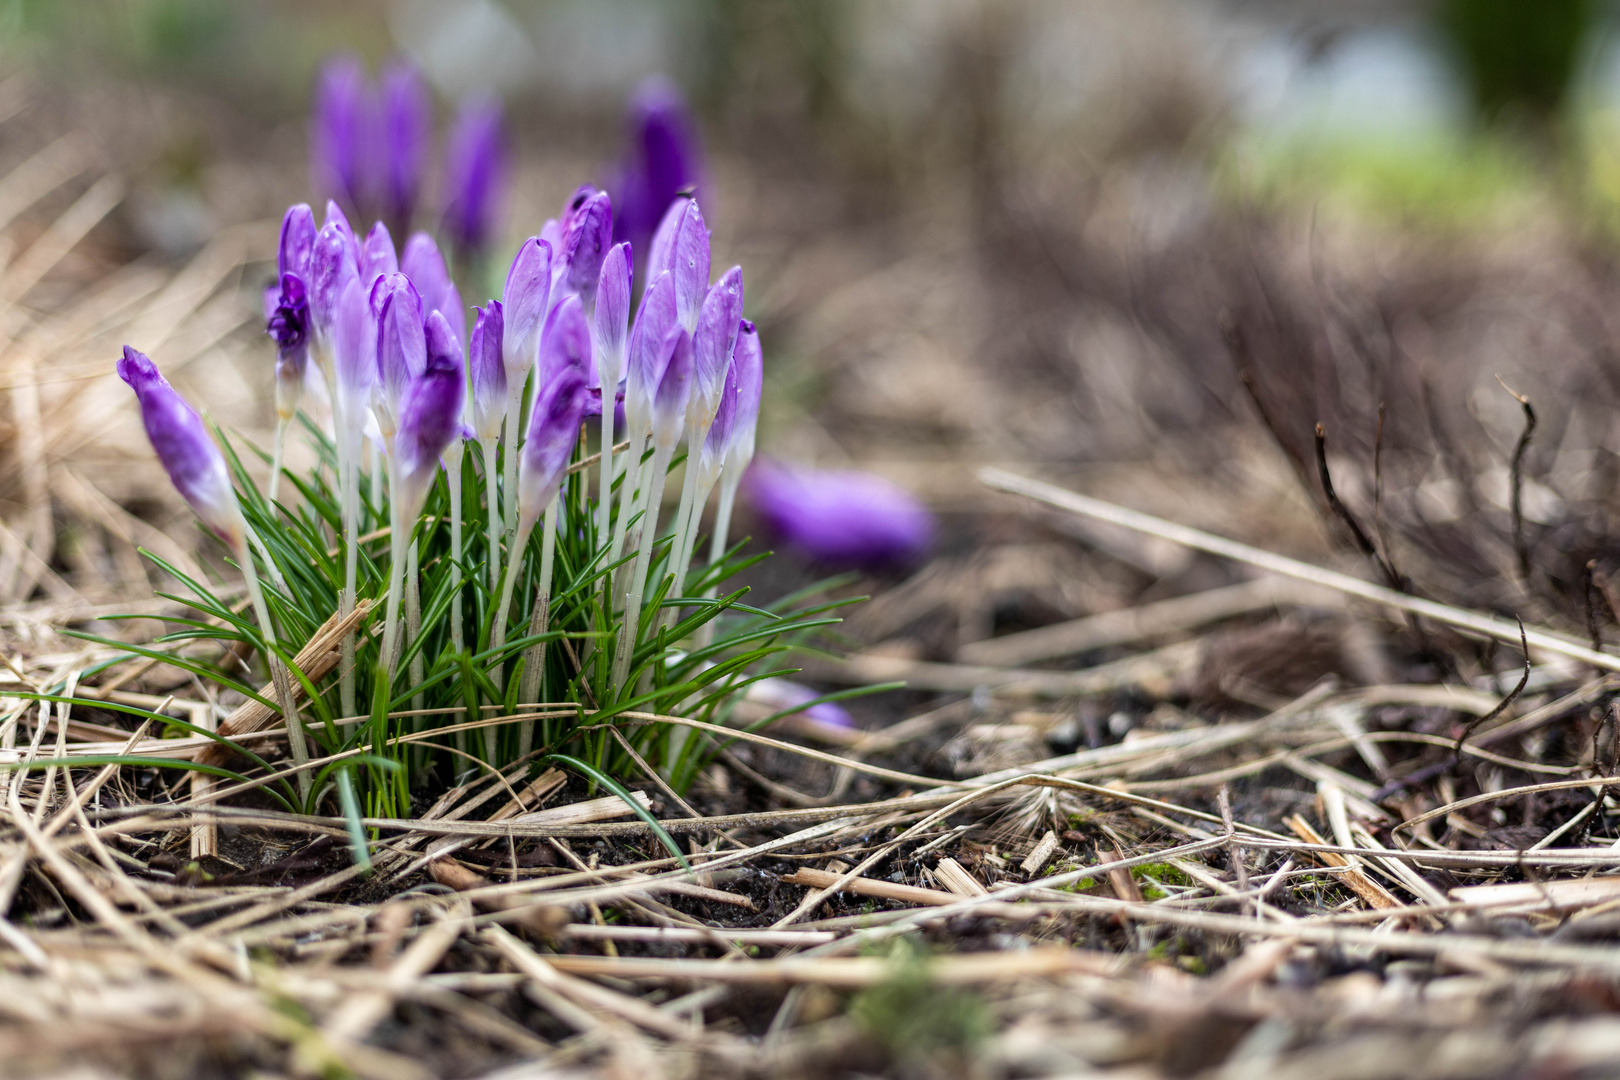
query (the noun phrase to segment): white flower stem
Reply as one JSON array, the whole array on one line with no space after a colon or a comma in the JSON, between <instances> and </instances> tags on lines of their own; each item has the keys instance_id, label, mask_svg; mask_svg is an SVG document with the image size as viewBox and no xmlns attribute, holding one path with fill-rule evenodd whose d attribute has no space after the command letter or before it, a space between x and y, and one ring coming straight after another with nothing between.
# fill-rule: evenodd
<instances>
[{"instance_id":1,"label":"white flower stem","mask_svg":"<svg viewBox=\"0 0 1620 1080\"><path fill-rule=\"evenodd\" d=\"M731 520L740 478L728 470L722 473L713 534L711 541L709 561L711 566L719 562L727 550ZM699 647L705 647L712 643L716 623L712 619L699 628L697 638ZM703 592L704 598L712 598L716 592L716 585L711 584Z\"/></svg>"},{"instance_id":2,"label":"white flower stem","mask_svg":"<svg viewBox=\"0 0 1620 1080\"><path fill-rule=\"evenodd\" d=\"M539 582L527 634L531 636L542 633L548 628L556 543L556 517L560 508L560 496L556 496L545 512L542 526L543 532ZM536 704L540 701L546 655L546 643L542 642L530 646L525 652L518 699L519 705ZM533 744L534 720L522 721L520 728L519 757L528 754Z\"/></svg>"},{"instance_id":3,"label":"white flower stem","mask_svg":"<svg viewBox=\"0 0 1620 1080\"><path fill-rule=\"evenodd\" d=\"M696 492L698 468L696 442L690 445L684 469L681 497L673 524L674 538L670 554L670 569L677 572L673 588L678 596L683 588L682 575L678 570L682 562L682 554L687 548Z\"/></svg>"},{"instance_id":4,"label":"white flower stem","mask_svg":"<svg viewBox=\"0 0 1620 1080\"><path fill-rule=\"evenodd\" d=\"M523 563L522 554L534 524L519 522L512 551L503 579L495 618L491 627L490 650L498 650L505 642L505 629L517 575ZM494 726L484 728L487 758L493 763L496 747L496 734ZM498 689L501 685L504 665L498 662L492 672L492 681Z\"/></svg>"},{"instance_id":5,"label":"white flower stem","mask_svg":"<svg viewBox=\"0 0 1620 1080\"><path fill-rule=\"evenodd\" d=\"M628 524L638 504L643 484L638 483L642 468L641 461L647 435L643 432L632 432L628 441L629 445L625 457L625 476L621 484L619 516L615 524L608 562L612 563L619 559L624 549Z\"/></svg>"},{"instance_id":6,"label":"white flower stem","mask_svg":"<svg viewBox=\"0 0 1620 1080\"><path fill-rule=\"evenodd\" d=\"M611 534L612 516L612 484L614 472L613 457L615 418L611 394L604 383L601 425L600 479L598 537L598 544L608 543Z\"/></svg>"},{"instance_id":7,"label":"white flower stem","mask_svg":"<svg viewBox=\"0 0 1620 1080\"><path fill-rule=\"evenodd\" d=\"M459 653L465 648L465 639L463 621L463 569L462 470L458 467L447 471L450 500L450 540L455 584L451 602L451 638L452 648Z\"/></svg>"},{"instance_id":8,"label":"white flower stem","mask_svg":"<svg viewBox=\"0 0 1620 1080\"><path fill-rule=\"evenodd\" d=\"M405 590L406 647L414 646L421 633L421 621L419 575L419 542L413 537L408 548ZM421 684L424 671L421 652L418 648L413 654L408 665L408 676L413 687ZM422 709L422 694L412 695L411 708L416 711ZM419 716L412 718L413 727L419 729L423 719Z\"/></svg>"},{"instance_id":9,"label":"white flower stem","mask_svg":"<svg viewBox=\"0 0 1620 1080\"><path fill-rule=\"evenodd\" d=\"M500 539L503 531L497 468L497 439L481 440L484 463L488 526L488 546L487 561L489 573L489 587L492 594L498 589L501 570Z\"/></svg>"},{"instance_id":10,"label":"white flower stem","mask_svg":"<svg viewBox=\"0 0 1620 1080\"><path fill-rule=\"evenodd\" d=\"M647 486L646 511L635 565L626 595L626 607L613 665L611 684L616 696L626 681L640 626L640 611L646 580L657 538L657 521L669 464L674 448L657 447L651 463L651 476Z\"/></svg>"},{"instance_id":11,"label":"white flower stem","mask_svg":"<svg viewBox=\"0 0 1620 1080\"><path fill-rule=\"evenodd\" d=\"M303 767L309 760L308 746L292 689L289 674L275 653L276 637L251 554L246 544L239 544L235 553L244 574L245 581L266 646L266 660L287 730L292 758L298 770L297 779L300 795L307 801L310 791L311 777Z\"/></svg>"},{"instance_id":12,"label":"white flower stem","mask_svg":"<svg viewBox=\"0 0 1620 1080\"><path fill-rule=\"evenodd\" d=\"M504 486L505 498L503 519L510 539L517 526L517 481L519 438L522 408L524 400L524 384L509 388L509 396L504 428L505 439L504 468ZM516 552L515 546L509 544L509 551Z\"/></svg>"},{"instance_id":13,"label":"white flower stem","mask_svg":"<svg viewBox=\"0 0 1620 1080\"><path fill-rule=\"evenodd\" d=\"M342 521L344 536L344 587L340 594L339 615L345 618L353 611L356 602L359 536L359 455L349 433L339 433L339 439L350 444L350 452L345 455L347 467L340 476ZM342 642L340 660L340 710L345 717L356 715L355 635L351 632L345 635Z\"/></svg>"},{"instance_id":14,"label":"white flower stem","mask_svg":"<svg viewBox=\"0 0 1620 1080\"><path fill-rule=\"evenodd\" d=\"M268 501L273 504L276 502L281 478L284 455L286 431L288 424L288 420L278 418L275 434L271 467L268 489Z\"/></svg>"}]
</instances>

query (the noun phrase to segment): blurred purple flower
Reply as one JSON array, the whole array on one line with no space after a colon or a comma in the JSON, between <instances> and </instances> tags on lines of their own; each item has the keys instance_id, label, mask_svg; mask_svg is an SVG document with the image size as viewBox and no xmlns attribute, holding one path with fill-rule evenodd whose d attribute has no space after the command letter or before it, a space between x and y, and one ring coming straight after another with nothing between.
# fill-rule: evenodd
<instances>
[{"instance_id":1,"label":"blurred purple flower","mask_svg":"<svg viewBox=\"0 0 1620 1080\"><path fill-rule=\"evenodd\" d=\"M203 521L238 554L243 546L245 525L224 457L209 435L202 419L165 379L147 356L126 345L117 367L118 374L136 393L148 439L177 490Z\"/></svg>"},{"instance_id":2,"label":"blurred purple flower","mask_svg":"<svg viewBox=\"0 0 1620 1080\"><path fill-rule=\"evenodd\" d=\"M625 385L621 382L614 394L614 432L624 433L627 425L625 410ZM600 386L588 387L584 418L600 418L603 414L603 394Z\"/></svg>"},{"instance_id":3,"label":"blurred purple flower","mask_svg":"<svg viewBox=\"0 0 1620 1080\"><path fill-rule=\"evenodd\" d=\"M312 180L317 190L346 200L356 211L368 204L374 185L376 126L376 103L361 60L352 54L335 54L324 63L317 77L312 123Z\"/></svg>"},{"instance_id":4,"label":"blurred purple flower","mask_svg":"<svg viewBox=\"0 0 1620 1080\"><path fill-rule=\"evenodd\" d=\"M416 68L407 61L397 58L384 68L381 79L383 150L382 202L384 214L400 228L408 228L418 201L431 140L432 118L431 100Z\"/></svg>"},{"instance_id":5,"label":"blurred purple flower","mask_svg":"<svg viewBox=\"0 0 1620 1080\"><path fill-rule=\"evenodd\" d=\"M824 695L820 692L781 677L769 677L749 685L745 693L746 699L761 704L776 712L793 709ZM822 702L794 714L829 726L848 729L855 727L852 717L844 708L833 702Z\"/></svg>"},{"instance_id":6,"label":"blurred purple flower","mask_svg":"<svg viewBox=\"0 0 1620 1080\"><path fill-rule=\"evenodd\" d=\"M767 539L781 545L807 561L830 569L901 570L915 565L929 552L936 525L930 512L908 492L876 476L852 471L821 471L763 460L753 463L742 484Z\"/></svg>"},{"instance_id":7,"label":"blurred purple flower","mask_svg":"<svg viewBox=\"0 0 1620 1080\"><path fill-rule=\"evenodd\" d=\"M519 480L518 526L520 531L533 525L559 489L578 436L588 393L582 368L569 364L561 367L555 378L541 388L534 407L523 448Z\"/></svg>"},{"instance_id":8,"label":"blurred purple flower","mask_svg":"<svg viewBox=\"0 0 1620 1080\"><path fill-rule=\"evenodd\" d=\"M506 167L501 104L492 95L468 98L461 106L447 140L446 153L446 189L445 228L459 251L470 253L482 252L492 238L504 196Z\"/></svg>"},{"instance_id":9,"label":"blurred purple flower","mask_svg":"<svg viewBox=\"0 0 1620 1080\"><path fill-rule=\"evenodd\" d=\"M421 373L411 379L401 398L398 429L393 441L401 503L413 516L437 473L439 459L452 442L463 435L462 416L466 383L461 346L440 312L429 313L423 333L427 351ZM390 305L402 302L398 291L389 300Z\"/></svg>"},{"instance_id":10,"label":"blurred purple flower","mask_svg":"<svg viewBox=\"0 0 1620 1080\"><path fill-rule=\"evenodd\" d=\"M477 437L487 442L498 438L507 407L508 385L503 357L504 315L503 304L492 299L484 308L479 309L471 335L468 362L472 393L474 426Z\"/></svg>"},{"instance_id":11,"label":"blurred purple flower","mask_svg":"<svg viewBox=\"0 0 1620 1080\"><path fill-rule=\"evenodd\" d=\"M400 269L411 281L421 296L424 314L433 311L440 311L464 348L467 340L465 308L437 243L426 232L416 232L409 238L400 261Z\"/></svg>"},{"instance_id":12,"label":"blurred purple flower","mask_svg":"<svg viewBox=\"0 0 1620 1080\"><path fill-rule=\"evenodd\" d=\"M659 76L644 80L633 93L627 111L629 145L612 189L615 193L618 212L614 224L615 240L629 240L642 251L673 200L682 192L696 190L702 183L702 156L691 117L680 94L672 82Z\"/></svg>"}]
</instances>

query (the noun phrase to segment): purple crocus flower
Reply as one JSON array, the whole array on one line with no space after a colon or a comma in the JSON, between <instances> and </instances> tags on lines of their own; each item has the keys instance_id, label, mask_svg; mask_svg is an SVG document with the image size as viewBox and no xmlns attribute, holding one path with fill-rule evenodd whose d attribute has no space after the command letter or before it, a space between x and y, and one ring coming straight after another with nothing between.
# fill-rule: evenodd
<instances>
[{"instance_id":1,"label":"purple crocus flower","mask_svg":"<svg viewBox=\"0 0 1620 1080\"><path fill-rule=\"evenodd\" d=\"M525 241L514 258L505 281L503 292L504 323L503 356L509 386L521 385L535 359L541 330L549 308L554 246L538 235Z\"/></svg>"},{"instance_id":2,"label":"purple crocus flower","mask_svg":"<svg viewBox=\"0 0 1620 1080\"><path fill-rule=\"evenodd\" d=\"M286 211L281 228L278 246L278 275L294 274L308 282L310 270L310 261L317 233L312 211L308 204L300 203L292 206Z\"/></svg>"},{"instance_id":3,"label":"purple crocus flower","mask_svg":"<svg viewBox=\"0 0 1620 1080\"><path fill-rule=\"evenodd\" d=\"M740 324L728 378L735 376L737 390L730 436L726 446L723 467L740 477L754 457L758 415L762 398L763 362L760 340L754 323L744 319Z\"/></svg>"},{"instance_id":4,"label":"purple crocus flower","mask_svg":"<svg viewBox=\"0 0 1620 1080\"><path fill-rule=\"evenodd\" d=\"M465 390L465 376L461 346L441 312L429 313L422 333L426 351L422 372L410 380L401 397L398 428L393 441L401 506L415 516L437 472L439 460L451 443L463 434L462 418ZM388 303L399 304L401 295L397 291Z\"/></svg>"},{"instance_id":5,"label":"purple crocus flower","mask_svg":"<svg viewBox=\"0 0 1620 1080\"><path fill-rule=\"evenodd\" d=\"M357 210L367 204L372 191L375 154L375 102L360 58L346 53L328 58L318 76L315 96L312 135L313 182L317 189L345 199Z\"/></svg>"},{"instance_id":6,"label":"purple crocus flower","mask_svg":"<svg viewBox=\"0 0 1620 1080\"><path fill-rule=\"evenodd\" d=\"M519 472L518 527L520 536L530 529L558 492L579 433L588 394L583 369L567 363L539 393L530 420Z\"/></svg>"},{"instance_id":7,"label":"purple crocus flower","mask_svg":"<svg viewBox=\"0 0 1620 1080\"><path fill-rule=\"evenodd\" d=\"M501 105L492 95L468 98L462 105L448 138L446 153L447 202L445 212L445 226L457 248L466 252L482 252L491 238L504 196L505 176L505 152L503 142Z\"/></svg>"},{"instance_id":8,"label":"purple crocus flower","mask_svg":"<svg viewBox=\"0 0 1620 1080\"><path fill-rule=\"evenodd\" d=\"M719 405L721 392L732 357L743 309L743 291L741 269L734 266L708 291L700 311L697 329L694 339L695 383L692 399L693 411L691 421L701 427L711 422Z\"/></svg>"},{"instance_id":9,"label":"purple crocus flower","mask_svg":"<svg viewBox=\"0 0 1620 1080\"><path fill-rule=\"evenodd\" d=\"M720 474L735 434L739 388L738 365L734 362L727 366L714 418L697 457L698 475L706 494Z\"/></svg>"},{"instance_id":10,"label":"purple crocus flower","mask_svg":"<svg viewBox=\"0 0 1620 1080\"><path fill-rule=\"evenodd\" d=\"M431 139L432 107L428 93L415 66L397 59L384 68L381 79L383 147L382 201L384 213L400 228L408 227L419 197Z\"/></svg>"},{"instance_id":11,"label":"purple crocus flower","mask_svg":"<svg viewBox=\"0 0 1620 1080\"><path fill-rule=\"evenodd\" d=\"M679 442L685 426L685 417L695 375L692 337L683 327L678 326L670 333L669 359L653 400L652 427L654 443L660 450L669 451Z\"/></svg>"},{"instance_id":12,"label":"purple crocus flower","mask_svg":"<svg viewBox=\"0 0 1620 1080\"><path fill-rule=\"evenodd\" d=\"M590 336L580 298L576 295L565 298L548 317L542 332L539 353L539 386L544 387L556 379L564 368L575 368L588 379L592 353Z\"/></svg>"},{"instance_id":13,"label":"purple crocus flower","mask_svg":"<svg viewBox=\"0 0 1620 1080\"><path fill-rule=\"evenodd\" d=\"M334 200L328 200L326 205L323 226L332 226L344 236L350 252L350 257L358 270L361 261L360 242L346 215L340 206Z\"/></svg>"},{"instance_id":14,"label":"purple crocus flower","mask_svg":"<svg viewBox=\"0 0 1620 1080\"><path fill-rule=\"evenodd\" d=\"M278 354L275 372L276 382L276 406L278 417L283 423L292 417L301 398L308 357L310 322L308 299L303 278L289 272L281 274L279 290L275 290L273 304L270 291L266 292L267 332L277 344Z\"/></svg>"},{"instance_id":15,"label":"purple crocus flower","mask_svg":"<svg viewBox=\"0 0 1620 1080\"><path fill-rule=\"evenodd\" d=\"M563 223L561 257L562 261L562 288L565 294L577 294L589 300L593 298L598 283L603 261L612 243L612 224L613 212L610 198L606 192L595 192L576 210L566 216ZM553 295L553 303L559 302L560 298Z\"/></svg>"},{"instance_id":16,"label":"purple crocus flower","mask_svg":"<svg viewBox=\"0 0 1620 1080\"><path fill-rule=\"evenodd\" d=\"M431 236L424 232L416 232L408 241L401 259L400 270L409 278L420 294L424 312L440 311L460 343L466 341L466 317L463 303L438 246Z\"/></svg>"},{"instance_id":17,"label":"purple crocus flower","mask_svg":"<svg viewBox=\"0 0 1620 1080\"><path fill-rule=\"evenodd\" d=\"M359 280L367 287L379 277L401 271L389 230L383 222L377 221L361 245Z\"/></svg>"},{"instance_id":18,"label":"purple crocus flower","mask_svg":"<svg viewBox=\"0 0 1620 1080\"><path fill-rule=\"evenodd\" d=\"M487 442L498 438L507 407L508 389L505 365L503 359L504 315L503 304L492 299L484 308L478 310L471 336L468 358L469 373L472 392L474 426L477 438Z\"/></svg>"},{"instance_id":19,"label":"purple crocus flower","mask_svg":"<svg viewBox=\"0 0 1620 1080\"><path fill-rule=\"evenodd\" d=\"M668 363L673 342L670 334L677 328L673 274L665 272L646 290L629 339L625 400L626 421L632 432L644 438L651 430L654 400Z\"/></svg>"},{"instance_id":20,"label":"purple crocus flower","mask_svg":"<svg viewBox=\"0 0 1620 1080\"><path fill-rule=\"evenodd\" d=\"M333 345L338 397L338 416L351 437L363 428L379 376L377 355L379 332L378 315L372 304L372 290L361 286L357 279L350 279L338 306L338 315Z\"/></svg>"},{"instance_id":21,"label":"purple crocus flower","mask_svg":"<svg viewBox=\"0 0 1620 1080\"><path fill-rule=\"evenodd\" d=\"M753 463L742 484L766 536L811 563L832 569L897 570L913 566L925 556L931 544L935 526L931 513L908 492L873 475L850 471L820 471L763 460Z\"/></svg>"},{"instance_id":22,"label":"purple crocus flower","mask_svg":"<svg viewBox=\"0 0 1620 1080\"><path fill-rule=\"evenodd\" d=\"M629 148L612 190L618 192L614 239L629 240L642 248L677 195L697 189L702 183L702 157L695 131L695 125L677 88L665 78L653 77L642 82L633 93L628 108Z\"/></svg>"},{"instance_id":23,"label":"purple crocus flower","mask_svg":"<svg viewBox=\"0 0 1620 1080\"><path fill-rule=\"evenodd\" d=\"M243 549L245 524L224 457L208 433L198 413L175 391L147 356L126 345L117 367L118 375L135 391L149 440L176 489L204 522L239 555Z\"/></svg>"},{"instance_id":24,"label":"purple crocus flower","mask_svg":"<svg viewBox=\"0 0 1620 1080\"><path fill-rule=\"evenodd\" d=\"M379 377L375 407L385 440L392 442L398 426L403 423L402 410L407 389L425 371L426 357L425 332L421 298L411 282L404 274L396 273L380 279L373 288L372 302L378 313L379 330L377 352Z\"/></svg>"},{"instance_id":25,"label":"purple crocus flower","mask_svg":"<svg viewBox=\"0 0 1620 1080\"><path fill-rule=\"evenodd\" d=\"M702 304L708 292L711 263L710 239L696 200L688 200L673 240L670 268L675 276L676 303L679 322L691 334L696 332Z\"/></svg>"},{"instance_id":26,"label":"purple crocus flower","mask_svg":"<svg viewBox=\"0 0 1620 1080\"><path fill-rule=\"evenodd\" d=\"M311 256L308 302L313 330L318 341L329 351L337 316L338 304L348 283L358 279L358 264L353 256L349 235L345 233L346 222L328 221L317 235Z\"/></svg>"},{"instance_id":27,"label":"purple crocus flower","mask_svg":"<svg viewBox=\"0 0 1620 1080\"><path fill-rule=\"evenodd\" d=\"M614 246L602 261L596 294L593 325L593 338L597 378L603 387L616 387L626 374L626 351L632 284L632 253L630 243L621 243Z\"/></svg>"}]
</instances>

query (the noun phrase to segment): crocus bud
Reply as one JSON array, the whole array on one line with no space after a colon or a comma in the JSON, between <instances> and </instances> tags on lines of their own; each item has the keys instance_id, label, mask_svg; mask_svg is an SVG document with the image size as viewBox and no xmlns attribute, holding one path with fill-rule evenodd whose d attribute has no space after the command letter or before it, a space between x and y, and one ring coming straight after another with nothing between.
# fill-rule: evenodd
<instances>
[{"instance_id":1,"label":"crocus bud","mask_svg":"<svg viewBox=\"0 0 1620 1080\"><path fill-rule=\"evenodd\" d=\"M362 287L358 279L351 279L340 301L333 346L339 402L338 416L350 433L357 432L364 423L379 376L377 351L379 330L377 315L371 304L370 290Z\"/></svg>"},{"instance_id":2,"label":"crocus bud","mask_svg":"<svg viewBox=\"0 0 1620 1080\"><path fill-rule=\"evenodd\" d=\"M629 429L644 436L650 432L654 399L668 363L673 341L670 334L677 328L673 274L665 272L646 290L629 339L625 402L625 413Z\"/></svg>"},{"instance_id":3,"label":"crocus bud","mask_svg":"<svg viewBox=\"0 0 1620 1080\"><path fill-rule=\"evenodd\" d=\"M465 391L465 375L460 344L439 312L430 313L422 336L432 344L420 373L410 381L401 398L398 428L393 441L401 503L413 518L435 476L439 460L451 443L463 434L462 414ZM390 298L390 304L399 304L401 293Z\"/></svg>"},{"instance_id":4,"label":"crocus bud","mask_svg":"<svg viewBox=\"0 0 1620 1080\"><path fill-rule=\"evenodd\" d=\"M351 260L358 271L361 262L360 253L360 243L344 212L335 201L329 200L326 205L323 227L331 226L338 230L345 238Z\"/></svg>"},{"instance_id":5,"label":"crocus bud","mask_svg":"<svg viewBox=\"0 0 1620 1080\"><path fill-rule=\"evenodd\" d=\"M415 66L397 59L382 72L383 155L382 199L385 213L400 227L408 226L418 200L431 138L432 108L428 93Z\"/></svg>"},{"instance_id":6,"label":"crocus bud","mask_svg":"<svg viewBox=\"0 0 1620 1080\"><path fill-rule=\"evenodd\" d=\"M459 293L448 271L444 258L433 238L424 232L416 232L408 241L401 259L400 269L409 278L420 294L424 312L440 311L460 342L466 342L466 327L465 310Z\"/></svg>"},{"instance_id":7,"label":"crocus bud","mask_svg":"<svg viewBox=\"0 0 1620 1080\"><path fill-rule=\"evenodd\" d=\"M502 111L499 101L490 95L466 99L461 107L448 138L446 154L447 202L445 213L445 227L458 249L471 252L481 251L491 238L504 194L505 178L505 155L502 132Z\"/></svg>"},{"instance_id":8,"label":"crocus bud","mask_svg":"<svg viewBox=\"0 0 1620 1080\"><path fill-rule=\"evenodd\" d=\"M568 216L564 224L561 255L564 265L562 286L566 292L591 299L597 286L604 258L612 242L612 204L607 192L596 192L574 213Z\"/></svg>"},{"instance_id":9,"label":"crocus bud","mask_svg":"<svg viewBox=\"0 0 1620 1080\"><path fill-rule=\"evenodd\" d=\"M735 434L737 407L739 392L737 365L733 363L727 367L715 415L703 444L697 455L696 464L699 479L707 491L719 477Z\"/></svg>"},{"instance_id":10,"label":"crocus bud","mask_svg":"<svg viewBox=\"0 0 1620 1080\"><path fill-rule=\"evenodd\" d=\"M518 385L524 380L535 359L539 336L549 308L553 255L553 245L539 237L531 237L522 244L509 269L503 292L504 326L503 356L509 385Z\"/></svg>"},{"instance_id":11,"label":"crocus bud","mask_svg":"<svg viewBox=\"0 0 1620 1080\"><path fill-rule=\"evenodd\" d=\"M646 272L648 281L655 280L660 274L673 269L673 255L676 235L684 218L688 205L692 200L688 197L680 197L670 203L658 225L650 242Z\"/></svg>"},{"instance_id":12,"label":"crocus bud","mask_svg":"<svg viewBox=\"0 0 1620 1080\"><path fill-rule=\"evenodd\" d=\"M690 199L675 234L671 258L671 268L675 276L676 302L679 322L690 334L695 333L702 303L708 291L711 262L710 240L696 201Z\"/></svg>"},{"instance_id":13,"label":"crocus bud","mask_svg":"<svg viewBox=\"0 0 1620 1080\"><path fill-rule=\"evenodd\" d=\"M653 400L652 417L652 430L655 446L664 450L672 450L679 441L684 430L685 417L694 379L694 361L691 335L678 325L670 334L669 359Z\"/></svg>"},{"instance_id":14,"label":"crocus bud","mask_svg":"<svg viewBox=\"0 0 1620 1080\"><path fill-rule=\"evenodd\" d=\"M360 270L359 279L367 288L380 276L400 272L400 267L389 231L383 222L378 221L373 226L361 246Z\"/></svg>"},{"instance_id":15,"label":"crocus bud","mask_svg":"<svg viewBox=\"0 0 1620 1080\"><path fill-rule=\"evenodd\" d=\"M556 379L564 368L575 368L588 378L591 365L591 341L579 296L568 296L548 317L542 332L539 353L539 385L543 387Z\"/></svg>"},{"instance_id":16,"label":"crocus bud","mask_svg":"<svg viewBox=\"0 0 1620 1080\"><path fill-rule=\"evenodd\" d=\"M330 342L337 317L338 304L348 283L358 278L358 268L351 256L348 237L336 222L328 222L317 235L311 258L311 276L308 300L311 318L316 337L324 342Z\"/></svg>"},{"instance_id":17,"label":"crocus bud","mask_svg":"<svg viewBox=\"0 0 1620 1080\"><path fill-rule=\"evenodd\" d=\"M472 394L474 427L477 438L487 442L498 438L507 407L508 386L502 352L504 329L503 304L492 299L485 308L479 309L471 335L468 362Z\"/></svg>"},{"instance_id":18,"label":"crocus bud","mask_svg":"<svg viewBox=\"0 0 1620 1080\"><path fill-rule=\"evenodd\" d=\"M309 312L306 289L303 280L295 273L283 273L272 301L271 292L266 292L267 332L275 341L278 349L276 368L276 406L278 419L285 423L294 414L301 398L308 356Z\"/></svg>"},{"instance_id":19,"label":"crocus bud","mask_svg":"<svg viewBox=\"0 0 1620 1080\"><path fill-rule=\"evenodd\" d=\"M732 267L708 292L703 303L694 340L695 379L689 423L702 427L713 421L734 349L743 308L743 291L740 267Z\"/></svg>"},{"instance_id":20,"label":"crocus bud","mask_svg":"<svg viewBox=\"0 0 1620 1080\"><path fill-rule=\"evenodd\" d=\"M340 54L327 60L319 73L315 95L312 135L312 160L315 186L320 190L346 199L352 207L360 208L370 195L374 131L374 102L360 58L349 54Z\"/></svg>"},{"instance_id":21,"label":"crocus bud","mask_svg":"<svg viewBox=\"0 0 1620 1080\"><path fill-rule=\"evenodd\" d=\"M406 275L397 273L378 280L373 292L373 302L379 304L378 360L379 382L374 406L385 438L391 440L401 419L405 390L424 372L426 361L425 331L420 296Z\"/></svg>"},{"instance_id":22,"label":"crocus bud","mask_svg":"<svg viewBox=\"0 0 1620 1080\"><path fill-rule=\"evenodd\" d=\"M530 528L558 492L579 433L588 393L583 372L579 368L569 365L561 368L556 378L541 389L532 412L522 455L519 477L518 514L520 530Z\"/></svg>"},{"instance_id":23,"label":"crocus bud","mask_svg":"<svg viewBox=\"0 0 1620 1080\"><path fill-rule=\"evenodd\" d=\"M633 264L630 244L626 242L614 246L603 260L596 295L593 328L593 340L598 376L601 387L614 388L626 374L626 353Z\"/></svg>"},{"instance_id":24,"label":"crocus bud","mask_svg":"<svg viewBox=\"0 0 1620 1080\"><path fill-rule=\"evenodd\" d=\"M278 275L294 274L308 282L310 273L310 262L317 232L311 208L308 204L300 203L292 206L287 210L282 223L278 248Z\"/></svg>"},{"instance_id":25,"label":"crocus bud","mask_svg":"<svg viewBox=\"0 0 1620 1080\"><path fill-rule=\"evenodd\" d=\"M684 191L689 193L702 185L702 156L695 133L695 127L678 90L666 79L654 77L642 82L633 93L627 110L628 150L614 189L618 194L614 236L643 246L672 202Z\"/></svg>"},{"instance_id":26,"label":"crocus bud","mask_svg":"<svg viewBox=\"0 0 1620 1080\"><path fill-rule=\"evenodd\" d=\"M136 393L148 439L177 490L207 526L239 554L243 546L245 525L224 457L210 437L201 419L164 378L147 356L126 345L117 366L118 374Z\"/></svg>"},{"instance_id":27,"label":"crocus bud","mask_svg":"<svg viewBox=\"0 0 1620 1080\"><path fill-rule=\"evenodd\" d=\"M744 319L740 325L728 379L734 374L737 388L731 435L725 450L724 468L739 476L752 460L755 452L756 429L762 394L763 375L761 346L755 325Z\"/></svg>"},{"instance_id":28,"label":"crocus bud","mask_svg":"<svg viewBox=\"0 0 1620 1080\"><path fill-rule=\"evenodd\" d=\"M929 511L908 492L884 480L864 473L819 471L760 460L750 468L744 481L744 489L767 538L811 563L830 569L893 570L908 568L922 559L933 541L934 521Z\"/></svg>"}]
</instances>

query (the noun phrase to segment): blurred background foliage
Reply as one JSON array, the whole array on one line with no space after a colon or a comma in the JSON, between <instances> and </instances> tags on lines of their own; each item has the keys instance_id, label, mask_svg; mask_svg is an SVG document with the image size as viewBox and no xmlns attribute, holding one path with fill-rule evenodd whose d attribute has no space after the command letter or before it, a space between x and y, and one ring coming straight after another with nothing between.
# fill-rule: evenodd
<instances>
[{"instance_id":1,"label":"blurred background foliage","mask_svg":"<svg viewBox=\"0 0 1620 1080\"><path fill-rule=\"evenodd\" d=\"M717 146L755 158L834 171L873 212L942 193L965 194L979 224L1008 184L1059 185L1096 174L1101 162L1166 156L1212 170L1224 195L1265 201L1326 198L1355 209L1450 227L1490 214L1512 216L1549 197L1607 220L1620 194L1615 107L1620 101L1620 57L1614 42L1615 7L1601 0L1435 0L1429 3L1122 0L391 0L2 0L0 22L6 58L60 80L128 79L198 95L230 109L237 138L303 116L315 67L334 48L354 49L374 62L399 50L417 59L446 101L486 86L499 90L520 122L538 125L551 137L611 146L627 89L648 72L668 72L689 92ZM173 160L207 154L196 129L155 153Z\"/></svg>"}]
</instances>

